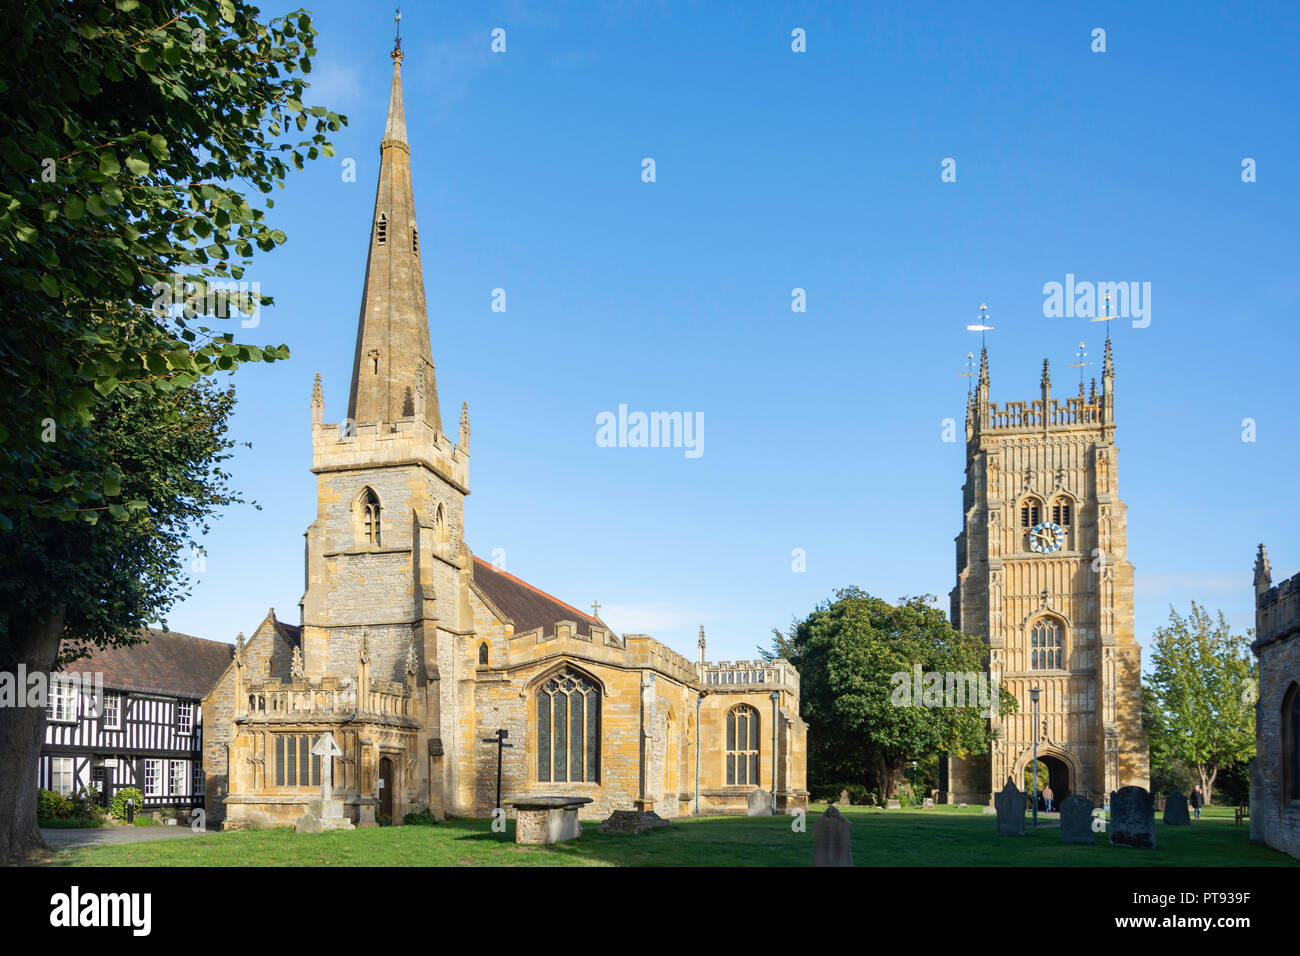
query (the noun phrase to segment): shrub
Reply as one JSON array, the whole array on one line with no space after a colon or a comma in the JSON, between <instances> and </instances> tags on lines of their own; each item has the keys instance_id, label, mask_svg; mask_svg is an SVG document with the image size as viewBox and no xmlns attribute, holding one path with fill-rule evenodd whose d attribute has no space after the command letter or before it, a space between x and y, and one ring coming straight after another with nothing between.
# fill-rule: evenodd
<instances>
[{"instance_id":1,"label":"shrub","mask_svg":"<svg viewBox=\"0 0 1300 956\"><path fill-rule=\"evenodd\" d=\"M427 808L419 811L407 813L403 819L404 825L429 826L438 824L440 822Z\"/></svg>"},{"instance_id":2,"label":"shrub","mask_svg":"<svg viewBox=\"0 0 1300 956\"><path fill-rule=\"evenodd\" d=\"M134 799L137 817L143 810L143 793L136 787L126 787L115 792L111 801L110 812L115 819L126 822L127 814L127 799Z\"/></svg>"},{"instance_id":3,"label":"shrub","mask_svg":"<svg viewBox=\"0 0 1300 956\"><path fill-rule=\"evenodd\" d=\"M37 814L39 819L56 819L69 818L74 815L74 805L72 800L55 792L43 789L38 789Z\"/></svg>"}]
</instances>

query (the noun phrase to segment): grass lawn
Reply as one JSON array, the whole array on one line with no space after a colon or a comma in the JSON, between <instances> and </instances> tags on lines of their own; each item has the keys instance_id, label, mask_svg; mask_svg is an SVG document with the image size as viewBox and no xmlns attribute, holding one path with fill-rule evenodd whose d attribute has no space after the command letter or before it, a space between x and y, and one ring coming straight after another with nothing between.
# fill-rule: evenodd
<instances>
[{"instance_id":1,"label":"grass lawn","mask_svg":"<svg viewBox=\"0 0 1300 956\"><path fill-rule=\"evenodd\" d=\"M597 833L598 822L584 822L584 836L569 844L547 847L515 846L513 820L504 834L492 833L488 820L455 820L434 826L391 827L307 835L284 830L220 833L181 839L60 851L48 856L47 865L108 866L453 866L807 866L813 857L812 823L826 807L817 804L808 815L806 833L791 832L792 817L713 817L678 820L670 827L639 836L608 836ZM1157 849L1139 850L1109 846L1106 834L1096 834L1094 846L1060 844L1058 828L1032 830L1027 837L996 837L995 818L979 808L887 811L849 806L841 810L851 822L854 860L856 866L1275 866L1300 865L1288 856L1249 842L1249 826L1233 824L1231 808L1212 808L1190 827L1156 826Z\"/></svg>"}]
</instances>

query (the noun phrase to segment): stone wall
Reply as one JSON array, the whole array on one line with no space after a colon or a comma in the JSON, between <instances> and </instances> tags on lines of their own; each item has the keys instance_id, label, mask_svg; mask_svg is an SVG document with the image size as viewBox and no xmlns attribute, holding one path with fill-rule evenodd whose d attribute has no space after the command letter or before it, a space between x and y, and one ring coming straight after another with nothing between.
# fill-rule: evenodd
<instances>
[{"instance_id":1,"label":"stone wall","mask_svg":"<svg viewBox=\"0 0 1300 956\"><path fill-rule=\"evenodd\" d=\"M1291 686L1300 684L1300 574L1279 586L1257 593L1257 635L1253 648L1258 658L1259 680L1259 698L1256 705L1256 738L1257 754L1252 768L1250 805L1251 839L1300 859L1300 798L1284 802L1283 777L1287 755L1283 751L1283 703Z\"/></svg>"}]
</instances>

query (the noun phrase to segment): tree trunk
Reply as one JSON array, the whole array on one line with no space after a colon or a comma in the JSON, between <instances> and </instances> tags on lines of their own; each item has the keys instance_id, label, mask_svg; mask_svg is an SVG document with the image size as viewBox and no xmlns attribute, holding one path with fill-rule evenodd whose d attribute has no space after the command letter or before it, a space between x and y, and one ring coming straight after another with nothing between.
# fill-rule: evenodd
<instances>
[{"instance_id":1,"label":"tree trunk","mask_svg":"<svg viewBox=\"0 0 1300 956\"><path fill-rule=\"evenodd\" d=\"M904 758L898 757L881 757L878 764L882 799L886 800L897 797L898 784L903 775L906 762Z\"/></svg>"},{"instance_id":2,"label":"tree trunk","mask_svg":"<svg viewBox=\"0 0 1300 956\"><path fill-rule=\"evenodd\" d=\"M1197 769L1200 779L1204 805L1209 806L1212 801L1212 787L1218 772L1218 768L1213 765L1197 765Z\"/></svg>"},{"instance_id":3,"label":"tree trunk","mask_svg":"<svg viewBox=\"0 0 1300 956\"><path fill-rule=\"evenodd\" d=\"M46 717L44 706L27 707L27 680L16 686L17 698L13 707L0 707L0 759L3 763L0 779L0 866L32 856L44 847L37 824L36 781ZM4 654L3 669L13 675L16 682L21 668L28 676L37 675L44 680L52 673L57 659L64 620L64 608L61 604L44 620L22 629L11 632L12 649Z\"/></svg>"}]
</instances>

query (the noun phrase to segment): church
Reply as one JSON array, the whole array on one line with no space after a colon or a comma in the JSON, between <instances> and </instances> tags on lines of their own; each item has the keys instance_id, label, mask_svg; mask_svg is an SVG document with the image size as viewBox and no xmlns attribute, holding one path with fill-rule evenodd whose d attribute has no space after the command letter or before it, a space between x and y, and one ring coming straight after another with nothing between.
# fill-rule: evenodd
<instances>
[{"instance_id":1,"label":"church","mask_svg":"<svg viewBox=\"0 0 1300 956\"><path fill-rule=\"evenodd\" d=\"M670 817L694 813L745 812L759 790L778 814L806 806L806 727L799 713L799 675L784 659L706 663L703 628L695 662L644 634L616 635L601 621L474 555L468 546L465 500L469 493L470 425L467 404L461 403L454 441L444 433L427 313L403 104L400 42L392 53L393 71L345 422L325 422L324 386L318 373L310 402L317 517L306 532L306 586L297 623L282 622L272 609L247 639L239 635L232 660L203 702L207 818L230 829L293 825L321 792L322 762L352 824L401 823L407 813L427 811L436 816L487 816L496 805L499 730L507 733L500 753L502 801L548 795L591 797L585 816L635 809ZM312 752L327 731L342 752L333 757Z\"/></svg>"},{"instance_id":2,"label":"church","mask_svg":"<svg viewBox=\"0 0 1300 956\"><path fill-rule=\"evenodd\" d=\"M1087 395L1081 379L1077 397L1054 398L1049 364L1044 359L1038 400L991 403L988 352L982 349L977 385L968 397L963 529L957 537L957 584L951 593L952 626L987 642L990 677L1014 694L1019 709L994 717L995 739L990 753L940 761L940 793L949 803L989 803L1010 777L1021 789L1036 748L1058 802L1075 793L1101 806L1112 792L1129 784L1149 788L1149 755L1141 720L1140 648L1134 635L1133 568L1126 555L1126 506L1118 495L1118 452L1115 442L1115 371L1109 335L1105 348L1100 392L1095 378Z\"/></svg>"}]
</instances>

